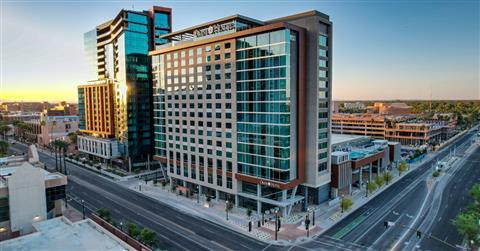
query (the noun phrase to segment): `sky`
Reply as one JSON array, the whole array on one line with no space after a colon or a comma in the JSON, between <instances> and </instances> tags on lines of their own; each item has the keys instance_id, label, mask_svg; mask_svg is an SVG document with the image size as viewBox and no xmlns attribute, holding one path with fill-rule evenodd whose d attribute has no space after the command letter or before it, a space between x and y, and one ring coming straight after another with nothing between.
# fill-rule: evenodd
<instances>
[{"instance_id":1,"label":"sky","mask_svg":"<svg viewBox=\"0 0 480 251\"><path fill-rule=\"evenodd\" d=\"M90 80L83 47L83 34L96 26L112 18L122 9L147 10L153 5L165 6L173 9L173 29L177 30L230 15L240 14L261 20L270 19L315 9L328 15L333 23L333 66L332 95L335 100L442 99L480 99L480 1L421 1L386 1L355 1L349 0L327 1L309 1L305 0L289 1L244 0L234 1L160 1L82 0L78 1L58 0L35 1L31 0L0 0L0 100L33 101L77 101L76 86Z\"/></svg>"}]
</instances>

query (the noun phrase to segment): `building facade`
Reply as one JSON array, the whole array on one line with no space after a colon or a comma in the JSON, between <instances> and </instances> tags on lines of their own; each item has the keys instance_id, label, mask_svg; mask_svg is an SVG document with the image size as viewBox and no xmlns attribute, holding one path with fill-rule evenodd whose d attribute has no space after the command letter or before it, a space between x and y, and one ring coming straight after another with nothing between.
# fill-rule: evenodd
<instances>
[{"instance_id":1,"label":"building facade","mask_svg":"<svg viewBox=\"0 0 480 251\"><path fill-rule=\"evenodd\" d=\"M135 167L143 167L153 152L152 141L153 143L152 98L151 62L148 53L166 41L159 36L171 32L171 9L155 6L147 11L141 11L123 10L113 19L97 26L93 31L87 32L84 36L84 43L87 60L98 80L78 88L79 104L82 130L86 135L85 139L91 139L92 143L96 142L95 138L115 138L123 149L121 151L125 166L130 163ZM89 154L87 150L83 152Z\"/></svg>"},{"instance_id":2,"label":"building facade","mask_svg":"<svg viewBox=\"0 0 480 251\"><path fill-rule=\"evenodd\" d=\"M331 186L332 190L331 197L335 198L346 195L351 195L354 187L361 188L368 182L373 181L376 176L381 175L390 168L397 165L401 159L401 145L397 142L389 142L385 140L375 140L368 136L332 134L332 142L331 146L332 150L331 159Z\"/></svg>"},{"instance_id":3,"label":"building facade","mask_svg":"<svg viewBox=\"0 0 480 251\"><path fill-rule=\"evenodd\" d=\"M389 141L399 142L405 146L421 146L436 145L452 136L453 127L449 122L434 120L418 120L411 116L399 116L395 117L382 115L362 114L341 114L337 113L332 116L332 132L339 134L348 134L369 136L378 139L385 139Z\"/></svg>"},{"instance_id":4,"label":"building facade","mask_svg":"<svg viewBox=\"0 0 480 251\"><path fill-rule=\"evenodd\" d=\"M77 132L79 129L79 116L49 116L44 113L41 113L39 119L33 119L26 121L24 121L28 128L23 134L25 138L40 145L44 146L48 146L53 141L57 140L70 141L68 134Z\"/></svg>"},{"instance_id":5,"label":"building facade","mask_svg":"<svg viewBox=\"0 0 480 251\"><path fill-rule=\"evenodd\" d=\"M278 208L287 215L296 204L303 202L318 203L328 197L330 176L328 152L329 130L329 109L331 81L331 23L327 15L312 11L269 21L261 21L238 15L228 17L161 36L170 42L151 52L154 94L155 159L168 166L168 173L174 183L216 198L234 201L237 205L250 208L260 213L272 208Z\"/></svg>"},{"instance_id":6,"label":"building facade","mask_svg":"<svg viewBox=\"0 0 480 251\"><path fill-rule=\"evenodd\" d=\"M65 189L67 182L67 177L59 173L50 173L27 162L21 164L9 165L0 168L0 240L4 240L33 232L33 224L57 216L62 215L62 203L65 196Z\"/></svg>"}]
</instances>

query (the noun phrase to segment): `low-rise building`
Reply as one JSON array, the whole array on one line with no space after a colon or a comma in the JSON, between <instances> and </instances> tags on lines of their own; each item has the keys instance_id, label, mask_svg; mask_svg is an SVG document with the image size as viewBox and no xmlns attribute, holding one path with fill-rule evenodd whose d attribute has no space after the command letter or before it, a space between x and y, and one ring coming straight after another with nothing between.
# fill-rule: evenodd
<instances>
[{"instance_id":1,"label":"low-rise building","mask_svg":"<svg viewBox=\"0 0 480 251\"><path fill-rule=\"evenodd\" d=\"M395 142L389 142L385 140L375 140L367 136L346 135L332 134L331 175L331 197L335 198L341 195L352 194L352 186L362 187L362 185L374 179L376 176L381 174L400 161L400 144Z\"/></svg>"},{"instance_id":2,"label":"low-rise building","mask_svg":"<svg viewBox=\"0 0 480 251\"><path fill-rule=\"evenodd\" d=\"M387 103L377 102L372 106L368 106L367 109L367 113L372 113L385 115L400 116L405 115L409 115L413 114L412 107L404 103Z\"/></svg>"},{"instance_id":3,"label":"low-rise building","mask_svg":"<svg viewBox=\"0 0 480 251\"><path fill-rule=\"evenodd\" d=\"M65 189L67 182L67 177L59 173L51 173L38 167L34 166L28 162L10 162L0 168L0 240L3 240L34 232L33 224L51 218L62 215L62 201L65 197Z\"/></svg>"},{"instance_id":4,"label":"low-rise building","mask_svg":"<svg viewBox=\"0 0 480 251\"><path fill-rule=\"evenodd\" d=\"M79 120L78 116L49 116L43 113L42 113L38 119L29 120L24 122L30 127L25 131L24 136L31 141L39 144L45 146L49 145L52 141L59 140L69 141L68 133L77 132L79 128Z\"/></svg>"},{"instance_id":5,"label":"low-rise building","mask_svg":"<svg viewBox=\"0 0 480 251\"><path fill-rule=\"evenodd\" d=\"M374 114L353 114L337 113L332 115L332 132L338 134L345 134L369 136L378 139L384 139L390 141L399 142L405 146L419 146L436 145L452 136L452 131L454 128L451 123L437 120L419 120L412 116L390 116Z\"/></svg>"},{"instance_id":6,"label":"low-rise building","mask_svg":"<svg viewBox=\"0 0 480 251\"><path fill-rule=\"evenodd\" d=\"M0 242L1 251L32 250L84 250L107 251L112 251L135 250L134 248L99 225L90 219L87 219L73 223L63 216L48 220L31 224L35 232L21 237Z\"/></svg>"}]
</instances>

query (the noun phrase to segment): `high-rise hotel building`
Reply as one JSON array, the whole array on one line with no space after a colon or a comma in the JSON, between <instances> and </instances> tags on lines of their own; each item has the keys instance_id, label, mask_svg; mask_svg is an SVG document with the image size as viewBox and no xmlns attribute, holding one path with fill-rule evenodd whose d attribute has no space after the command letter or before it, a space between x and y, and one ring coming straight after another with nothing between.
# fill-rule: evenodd
<instances>
[{"instance_id":1,"label":"high-rise hotel building","mask_svg":"<svg viewBox=\"0 0 480 251\"><path fill-rule=\"evenodd\" d=\"M154 95L154 108L155 158L166 165L173 182L220 199L227 199L242 207L248 207L260 212L277 207L285 214L289 214L295 205L311 203L317 204L329 198L330 169L329 160L329 134L331 90L332 25L327 15L313 11L271 20L261 21L239 15L235 15L160 36L169 42L151 52Z\"/></svg>"},{"instance_id":2,"label":"high-rise hotel building","mask_svg":"<svg viewBox=\"0 0 480 251\"><path fill-rule=\"evenodd\" d=\"M171 9L155 6L147 11L121 10L115 18L99 25L93 30L84 34L84 42L87 58L92 74L98 79L78 87L80 127L82 134L78 138L79 151L106 160L123 157L125 166L133 167L145 165L149 158L153 153L153 124L152 117L153 109L153 101L151 71L151 61L148 52L168 41L159 37L171 32Z\"/></svg>"}]
</instances>

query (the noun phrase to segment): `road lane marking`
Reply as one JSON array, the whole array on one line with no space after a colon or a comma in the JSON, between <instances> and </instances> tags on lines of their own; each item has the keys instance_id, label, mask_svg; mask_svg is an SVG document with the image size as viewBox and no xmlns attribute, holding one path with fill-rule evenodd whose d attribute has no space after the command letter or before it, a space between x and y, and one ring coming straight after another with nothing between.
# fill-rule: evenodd
<instances>
[{"instance_id":1,"label":"road lane marking","mask_svg":"<svg viewBox=\"0 0 480 251\"><path fill-rule=\"evenodd\" d=\"M342 238L350 232L365 220L368 216L367 211L363 213L360 216L356 218L346 226L340 230L331 237L335 238L340 239Z\"/></svg>"}]
</instances>

